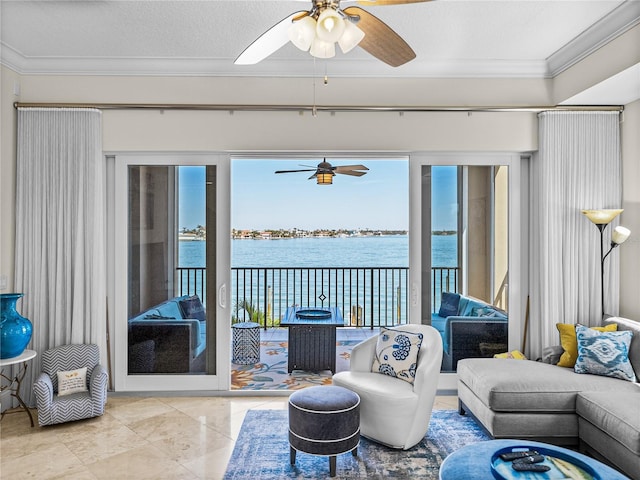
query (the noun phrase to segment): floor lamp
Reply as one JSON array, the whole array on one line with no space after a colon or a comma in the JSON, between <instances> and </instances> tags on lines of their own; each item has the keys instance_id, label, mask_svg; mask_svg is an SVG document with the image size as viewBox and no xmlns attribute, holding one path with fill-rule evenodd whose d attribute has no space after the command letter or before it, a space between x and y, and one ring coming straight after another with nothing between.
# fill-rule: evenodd
<instances>
[{"instance_id":1,"label":"floor lamp","mask_svg":"<svg viewBox=\"0 0 640 480\"><path fill-rule=\"evenodd\" d=\"M606 254L604 252L604 231L607 225L616 218L619 214L623 212L623 209L602 209L598 210L583 210L582 213L592 222L596 225L600 233L600 248L601 298L602 318L605 314L604 301L604 264L605 260L612 250L627 240L630 235L630 230L622 226L616 227L612 234L610 247Z\"/></svg>"}]
</instances>

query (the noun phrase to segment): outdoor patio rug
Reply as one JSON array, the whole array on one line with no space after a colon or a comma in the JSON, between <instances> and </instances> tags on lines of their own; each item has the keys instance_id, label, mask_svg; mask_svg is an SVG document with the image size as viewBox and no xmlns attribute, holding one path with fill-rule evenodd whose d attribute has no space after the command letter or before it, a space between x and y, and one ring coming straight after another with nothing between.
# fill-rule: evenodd
<instances>
[{"instance_id":1,"label":"outdoor patio rug","mask_svg":"<svg viewBox=\"0 0 640 480\"><path fill-rule=\"evenodd\" d=\"M380 479L384 478L437 480L439 467L448 454L468 444L489 439L469 416L460 416L456 410L433 410L429 430L423 441L408 451L392 449L362 438L358 450L358 457L353 457L350 453L337 456L337 479ZM329 478L329 458L310 455L298 452L295 466L290 465L288 437L288 412L284 410L250 410L246 416L224 477L225 480L246 479L257 480Z\"/></svg>"},{"instance_id":2,"label":"outdoor patio rug","mask_svg":"<svg viewBox=\"0 0 640 480\"><path fill-rule=\"evenodd\" d=\"M287 341L261 341L260 346L260 363L245 365L231 363L231 390L294 390L315 385L330 385L332 376L331 371L326 371L317 373L295 370L290 375L287 371ZM354 340L337 341L336 352L336 372L349 369L350 351L360 341Z\"/></svg>"}]
</instances>

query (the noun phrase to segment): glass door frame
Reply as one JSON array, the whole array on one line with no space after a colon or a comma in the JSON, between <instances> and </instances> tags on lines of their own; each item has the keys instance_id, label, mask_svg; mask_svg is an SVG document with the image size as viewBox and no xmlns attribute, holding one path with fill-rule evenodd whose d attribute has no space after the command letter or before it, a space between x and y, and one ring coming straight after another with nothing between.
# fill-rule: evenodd
<instances>
[{"instance_id":1,"label":"glass door frame","mask_svg":"<svg viewBox=\"0 0 640 480\"><path fill-rule=\"evenodd\" d=\"M521 349L525 307L526 309L527 261L524 229L528 229L528 217L523 205L528 195L527 183L523 177L527 170L522 168L525 161L520 153L490 153L484 152L444 153L420 152L411 154L410 158L409 173L410 182L409 189L410 198L409 227L409 249L410 265L414 266L410 271L411 296L410 303L412 323L419 323L423 317L422 298L423 261L422 256L422 172L423 166L481 166L504 165L508 167L509 194L508 228L509 242L508 258L509 278L508 298L509 302L508 350ZM457 391L457 374L454 372L440 373L438 391Z\"/></svg>"},{"instance_id":2,"label":"glass door frame","mask_svg":"<svg viewBox=\"0 0 640 480\"><path fill-rule=\"evenodd\" d=\"M227 391L230 387L230 359L231 311L229 307L230 263L230 156L225 153L202 153L194 152L176 153L156 152L108 153L107 158L112 158L112 165L107 167L112 171L110 194L114 196L109 202L113 207L113 214L107 218L108 230L112 229L113 233L108 239L112 268L109 273L112 293L109 297L108 306L113 318L112 348L114 352L113 371L115 391ZM208 303L207 308L215 306L216 312L216 374L148 375L140 374L128 375L127 350L128 260L126 256L115 252L128 252L128 167L132 165L150 165L169 166L173 165L216 166L216 300Z\"/></svg>"}]
</instances>

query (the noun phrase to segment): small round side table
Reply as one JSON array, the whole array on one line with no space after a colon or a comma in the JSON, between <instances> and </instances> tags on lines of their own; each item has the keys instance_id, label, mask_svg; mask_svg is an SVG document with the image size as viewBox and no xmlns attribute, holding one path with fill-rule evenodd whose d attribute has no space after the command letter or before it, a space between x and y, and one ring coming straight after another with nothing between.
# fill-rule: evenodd
<instances>
[{"instance_id":1,"label":"small round side table","mask_svg":"<svg viewBox=\"0 0 640 480\"><path fill-rule=\"evenodd\" d=\"M0 421L4 418L5 414L18 412L23 410L28 414L31 423L31 427L34 427L34 421L30 410L20 395L20 391L21 383L26 374L28 362L37 356L37 352L33 350L25 349L22 354L12 358L0 359L0 377L8 381L8 385L0 386L0 392L7 390L11 391L10 395L15 398L21 406L6 410L0 415ZM4 374L4 368L11 365L21 364L16 374L12 377Z\"/></svg>"}]
</instances>

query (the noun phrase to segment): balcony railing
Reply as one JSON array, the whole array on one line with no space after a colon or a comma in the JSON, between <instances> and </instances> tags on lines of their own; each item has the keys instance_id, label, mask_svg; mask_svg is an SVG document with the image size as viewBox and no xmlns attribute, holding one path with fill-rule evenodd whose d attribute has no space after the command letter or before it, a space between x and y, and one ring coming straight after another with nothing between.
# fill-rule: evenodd
<instances>
[{"instance_id":1,"label":"balcony railing","mask_svg":"<svg viewBox=\"0 0 640 480\"><path fill-rule=\"evenodd\" d=\"M326 267L322 268L292 267L233 267L231 274L231 298L233 309L232 322L256 321L266 328L279 325L287 307L295 305L312 308L340 307L347 325L369 327L390 326L409 322L409 284L407 267ZM206 306L205 267L177 267L178 295L198 295ZM432 307L434 313L439 307L442 291L458 291L458 267L432 267L433 298Z\"/></svg>"}]
</instances>

